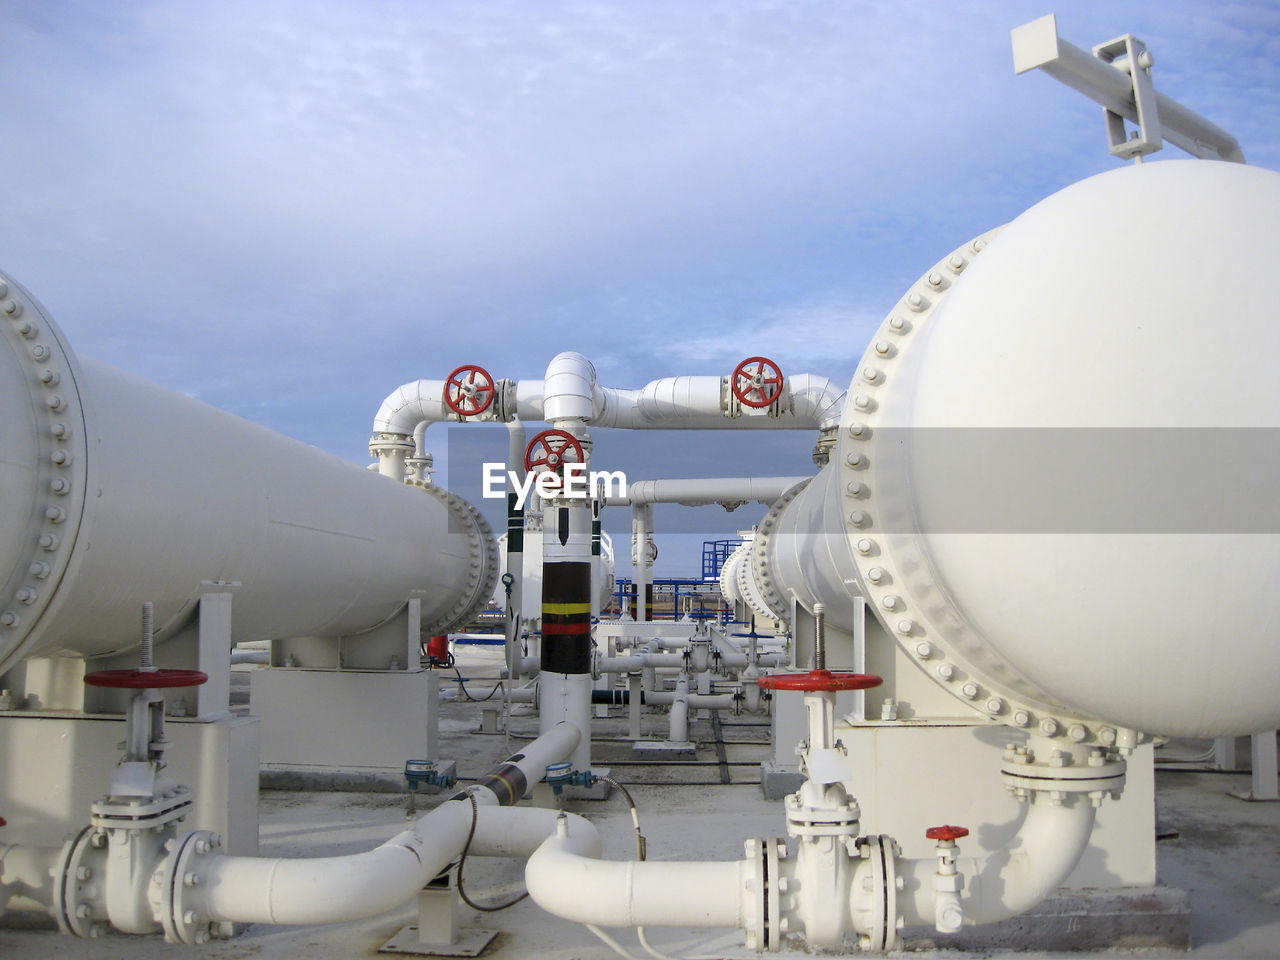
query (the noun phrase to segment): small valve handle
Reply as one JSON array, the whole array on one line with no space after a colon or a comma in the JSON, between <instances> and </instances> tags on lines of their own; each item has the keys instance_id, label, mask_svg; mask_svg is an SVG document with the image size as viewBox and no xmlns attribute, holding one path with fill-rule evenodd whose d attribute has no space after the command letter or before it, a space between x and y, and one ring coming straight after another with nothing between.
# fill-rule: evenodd
<instances>
[{"instance_id":1,"label":"small valve handle","mask_svg":"<svg viewBox=\"0 0 1280 960\"><path fill-rule=\"evenodd\" d=\"M753 356L744 360L734 369L730 382L733 394L744 405L754 408L766 408L778 399L782 391L783 379L780 367L773 361L765 357Z\"/></svg>"},{"instance_id":2,"label":"small valve handle","mask_svg":"<svg viewBox=\"0 0 1280 960\"><path fill-rule=\"evenodd\" d=\"M943 825L926 829L925 838L942 841L952 841L969 835L969 829L960 826L948 825Z\"/></svg>"},{"instance_id":3,"label":"small valve handle","mask_svg":"<svg viewBox=\"0 0 1280 960\"><path fill-rule=\"evenodd\" d=\"M123 689L153 689L191 687L202 685L209 679L202 671L186 669L163 669L153 670L129 669L113 669L93 672L85 675L83 679L84 684L100 687Z\"/></svg>"},{"instance_id":4,"label":"small valve handle","mask_svg":"<svg viewBox=\"0 0 1280 960\"><path fill-rule=\"evenodd\" d=\"M450 373L446 379L443 391L443 401L450 410L463 417L475 416L485 411L492 403L495 393L493 378L485 368L472 364L463 364Z\"/></svg>"},{"instance_id":5,"label":"small valve handle","mask_svg":"<svg viewBox=\"0 0 1280 960\"><path fill-rule=\"evenodd\" d=\"M883 682L881 677L875 675L838 672L823 670L813 670L806 673L784 674L773 674L760 677L757 682L761 688L805 691L809 692L853 690L865 690L880 686Z\"/></svg>"},{"instance_id":6,"label":"small valve handle","mask_svg":"<svg viewBox=\"0 0 1280 960\"><path fill-rule=\"evenodd\" d=\"M585 463L585 457L582 446L573 435L565 431L553 428L539 433L531 440L526 449L524 463L526 471L532 471L538 467L546 467L553 472L559 473L564 463Z\"/></svg>"}]
</instances>

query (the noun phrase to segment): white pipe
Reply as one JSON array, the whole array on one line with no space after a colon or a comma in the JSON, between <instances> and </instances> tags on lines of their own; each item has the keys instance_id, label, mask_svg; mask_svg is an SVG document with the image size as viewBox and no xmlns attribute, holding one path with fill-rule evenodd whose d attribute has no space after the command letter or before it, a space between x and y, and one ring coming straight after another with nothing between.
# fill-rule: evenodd
<instances>
[{"instance_id":1,"label":"white pipe","mask_svg":"<svg viewBox=\"0 0 1280 960\"><path fill-rule=\"evenodd\" d=\"M561 726L570 726L582 733L580 741L576 743L576 748L557 759L571 759L575 770L585 770L590 768L591 674L566 675L542 671L539 675L539 693L538 698L540 731L544 734ZM539 774L531 782L535 782L544 770L539 767Z\"/></svg>"},{"instance_id":2,"label":"white pipe","mask_svg":"<svg viewBox=\"0 0 1280 960\"><path fill-rule=\"evenodd\" d=\"M790 391L792 415L799 421L816 422L818 429L825 431L838 427L843 409L846 392L827 378L808 374L799 374L787 378L786 382Z\"/></svg>"},{"instance_id":3,"label":"white pipe","mask_svg":"<svg viewBox=\"0 0 1280 960\"><path fill-rule=\"evenodd\" d=\"M782 416L767 416L763 411L734 417L726 416L721 376L680 376L655 379L637 390L602 386L589 359L574 351L556 355L548 366L545 380L519 380L515 389L515 416L526 421L582 420L592 426L635 429L814 429L826 432L838 426L845 391L826 378L810 374L799 374L785 378L781 403ZM443 381L423 380L401 386L384 401L374 421L374 433L409 435L421 421L437 422L452 416L443 403Z\"/></svg>"},{"instance_id":4,"label":"white pipe","mask_svg":"<svg viewBox=\"0 0 1280 960\"><path fill-rule=\"evenodd\" d=\"M445 384L442 380L418 380L399 387L385 399L376 414L373 423L373 432L411 436L418 424L440 422L449 418L452 414L443 401Z\"/></svg>"},{"instance_id":5,"label":"white pipe","mask_svg":"<svg viewBox=\"0 0 1280 960\"><path fill-rule=\"evenodd\" d=\"M718 503L757 502L770 505L792 487L810 478L804 476L768 478L709 478L646 480L632 483L628 486L625 497L609 497L603 505L612 506L659 503L677 503L688 506L697 506Z\"/></svg>"},{"instance_id":6,"label":"white pipe","mask_svg":"<svg viewBox=\"0 0 1280 960\"><path fill-rule=\"evenodd\" d=\"M684 655L679 653L644 653L627 656L599 657L597 670L601 673L619 673L642 669L647 667L656 668L682 668L684 664Z\"/></svg>"},{"instance_id":7,"label":"white pipe","mask_svg":"<svg viewBox=\"0 0 1280 960\"><path fill-rule=\"evenodd\" d=\"M303 925L342 922L377 916L406 902L461 853L472 818L472 805L463 793L449 799L415 822L414 826L371 851L347 856L318 858L213 857L204 870L200 907L214 921ZM504 822L504 813L492 809L479 813L503 799L486 787L484 778L468 790L477 800L477 834L483 817L487 828L483 849L530 848L535 815L516 814L511 823ZM525 749L494 770L499 773L509 766L518 768L527 783L536 783L545 773L546 764L567 757L579 741L578 729L560 723L529 744Z\"/></svg>"},{"instance_id":8,"label":"white pipe","mask_svg":"<svg viewBox=\"0 0 1280 960\"><path fill-rule=\"evenodd\" d=\"M603 398L597 382L595 368L586 357L576 352L563 352L554 357L548 365L543 383L543 409L540 418L556 425L569 419L586 423L594 419L598 410L603 409Z\"/></svg>"},{"instance_id":9,"label":"white pipe","mask_svg":"<svg viewBox=\"0 0 1280 960\"><path fill-rule=\"evenodd\" d=\"M573 830L561 829L538 848L526 866L526 884L532 899L547 912L576 922L608 926L680 926L733 928L743 926L749 893L744 889L750 861L710 862L650 861L604 861L580 855L574 848Z\"/></svg>"},{"instance_id":10,"label":"white pipe","mask_svg":"<svg viewBox=\"0 0 1280 960\"><path fill-rule=\"evenodd\" d=\"M1061 805L1054 805L1045 794L1033 794L1020 828L1008 846L983 859L959 858L956 866L966 879L961 898L966 924L993 923L1028 911L1059 887L1076 866L1087 847L1095 818L1095 809L1085 796L1068 797ZM898 904L907 925L935 924L933 879L939 863L935 857L916 860L898 859L897 874L905 879L904 890L898 894ZM857 890L861 877L853 881ZM958 844L963 851L964 839Z\"/></svg>"},{"instance_id":11,"label":"white pipe","mask_svg":"<svg viewBox=\"0 0 1280 960\"><path fill-rule=\"evenodd\" d=\"M480 807L477 811L476 829L468 855L527 859L550 837L556 833L558 820L562 816L567 817L573 852L586 857L599 857L602 849L601 841L597 830L591 822L580 816L547 808L521 807Z\"/></svg>"},{"instance_id":12,"label":"white pipe","mask_svg":"<svg viewBox=\"0 0 1280 960\"><path fill-rule=\"evenodd\" d=\"M732 709L734 702L734 697L733 693L717 694L709 694L687 693L683 695L669 691L645 692L644 699L645 704L654 706L672 705L678 700L682 700L690 707L697 709Z\"/></svg>"},{"instance_id":13,"label":"white pipe","mask_svg":"<svg viewBox=\"0 0 1280 960\"><path fill-rule=\"evenodd\" d=\"M669 709L669 740L674 743L683 743L689 741L688 724L689 704L687 690L682 694L678 692Z\"/></svg>"},{"instance_id":14,"label":"white pipe","mask_svg":"<svg viewBox=\"0 0 1280 960\"><path fill-rule=\"evenodd\" d=\"M471 819L470 802L450 799L417 821L412 829L403 832L373 850L349 856L306 859L219 857L209 863L204 881L204 913L215 921L304 925L343 922L376 916L402 905L461 853Z\"/></svg>"},{"instance_id":15,"label":"white pipe","mask_svg":"<svg viewBox=\"0 0 1280 960\"><path fill-rule=\"evenodd\" d=\"M17 897L27 898L50 908L54 902L53 874L60 859L61 849L57 847L36 847L11 844L0 846L0 915L8 900Z\"/></svg>"}]
</instances>

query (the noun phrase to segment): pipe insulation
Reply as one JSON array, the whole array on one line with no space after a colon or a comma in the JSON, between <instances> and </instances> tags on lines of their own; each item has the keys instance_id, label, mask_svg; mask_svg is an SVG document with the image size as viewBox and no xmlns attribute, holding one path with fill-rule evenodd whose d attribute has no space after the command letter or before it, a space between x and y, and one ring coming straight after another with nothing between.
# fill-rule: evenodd
<instances>
[{"instance_id":1,"label":"pipe insulation","mask_svg":"<svg viewBox=\"0 0 1280 960\"><path fill-rule=\"evenodd\" d=\"M421 598L423 631L438 634L469 619L491 593L497 566L495 545L486 521L472 506L441 489L398 484L304 444L122 371L75 355L47 311L17 283L0 274L4 314L0 321L0 518L0 674L26 655L106 655L137 645L139 608L145 600L154 604L157 640L170 636L191 619L201 594L218 584L233 585L236 642L299 636L351 636L378 626L400 612L410 598Z\"/></svg>"}]
</instances>

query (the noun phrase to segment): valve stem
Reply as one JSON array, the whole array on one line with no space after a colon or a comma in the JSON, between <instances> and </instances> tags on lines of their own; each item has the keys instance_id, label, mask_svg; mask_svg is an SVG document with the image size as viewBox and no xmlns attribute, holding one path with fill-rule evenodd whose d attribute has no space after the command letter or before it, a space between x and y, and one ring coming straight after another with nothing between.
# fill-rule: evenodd
<instances>
[{"instance_id":1,"label":"valve stem","mask_svg":"<svg viewBox=\"0 0 1280 960\"><path fill-rule=\"evenodd\" d=\"M153 661L153 602L147 601L142 604L141 662L140 670L146 672L155 672Z\"/></svg>"},{"instance_id":2,"label":"valve stem","mask_svg":"<svg viewBox=\"0 0 1280 960\"><path fill-rule=\"evenodd\" d=\"M825 605L821 603L815 603L813 608L815 639L814 668L820 670L826 670L825 643Z\"/></svg>"}]
</instances>

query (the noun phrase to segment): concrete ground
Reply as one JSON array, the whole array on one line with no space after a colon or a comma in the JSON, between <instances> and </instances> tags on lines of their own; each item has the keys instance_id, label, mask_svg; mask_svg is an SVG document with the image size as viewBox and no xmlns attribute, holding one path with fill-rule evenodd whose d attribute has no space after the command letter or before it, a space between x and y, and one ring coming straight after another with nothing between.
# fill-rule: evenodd
<instances>
[{"instance_id":1,"label":"concrete ground","mask_svg":"<svg viewBox=\"0 0 1280 960\"><path fill-rule=\"evenodd\" d=\"M1227 796L1228 789L1248 789L1248 776L1182 772L1158 773L1159 818L1163 832L1175 834L1157 844L1161 882L1191 891L1193 957L1280 958L1280 804L1246 803ZM621 740L626 721L620 716L601 725L605 737L593 747L593 756L633 790L651 859L738 859L745 837L785 835L781 804L764 800L758 785L758 763L766 754L767 729L746 718L727 718L722 728L726 766L721 767L709 721L698 720L694 732L702 744L697 753L656 764ZM342 960L376 957L378 947L416 917L412 905L371 921L298 930L254 924L232 940L195 947L165 945L160 939L111 935L92 942L65 938L48 928L0 927L0 958L62 958L70 960L146 960L183 957ZM357 852L378 844L402 828L405 818L404 794L264 790L261 799L261 853L266 856L319 856ZM498 960L593 960L617 955L584 927L549 916L528 900L494 915L462 908L463 925L500 931L486 955ZM536 717L513 717L511 735L477 735L481 707L464 699L446 706L442 723L442 757L457 759L462 777L475 777L536 732ZM707 932L655 929L648 939L660 951L674 957L751 957L736 930ZM616 796L604 801L567 801L565 806L594 820L604 840L606 858L634 857L634 836L626 805ZM474 900L501 901L522 890L521 866L509 861L469 859L464 879ZM632 930L609 931L636 958L647 957ZM471 694L482 697L490 688L480 680L470 685ZM647 720L656 736L665 720L657 714ZM1185 956L1144 950L1140 957ZM1050 956L1042 953L1020 953L1025 958Z\"/></svg>"}]
</instances>

